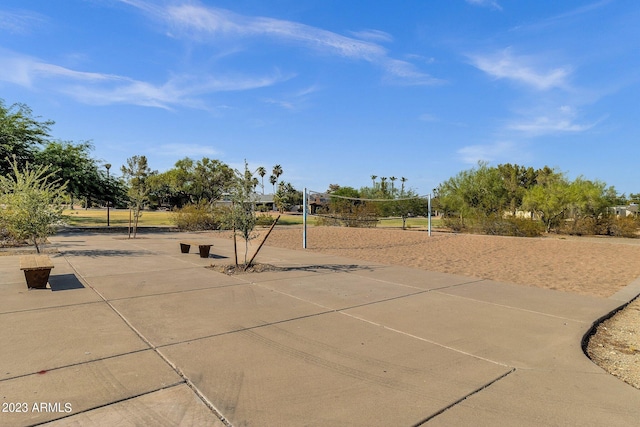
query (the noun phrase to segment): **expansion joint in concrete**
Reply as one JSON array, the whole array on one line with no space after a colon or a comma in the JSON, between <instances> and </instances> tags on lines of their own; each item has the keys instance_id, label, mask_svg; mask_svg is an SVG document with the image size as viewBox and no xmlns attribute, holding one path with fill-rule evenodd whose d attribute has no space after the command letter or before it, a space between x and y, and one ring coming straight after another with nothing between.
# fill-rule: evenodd
<instances>
[{"instance_id":1,"label":"expansion joint in concrete","mask_svg":"<svg viewBox=\"0 0 640 427\"><path fill-rule=\"evenodd\" d=\"M422 426L442 414L458 405L469 398L477 394L491 386L516 371L516 368L512 368L512 369L498 377L476 389L466 395L446 406L433 414L413 425L412 427L417 427Z\"/></svg>"}]
</instances>

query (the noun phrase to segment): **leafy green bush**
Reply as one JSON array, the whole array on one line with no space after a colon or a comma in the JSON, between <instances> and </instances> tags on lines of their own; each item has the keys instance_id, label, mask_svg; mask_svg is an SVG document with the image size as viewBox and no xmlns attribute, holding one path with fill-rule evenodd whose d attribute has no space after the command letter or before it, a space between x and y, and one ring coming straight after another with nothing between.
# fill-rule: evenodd
<instances>
[{"instance_id":1,"label":"leafy green bush","mask_svg":"<svg viewBox=\"0 0 640 427\"><path fill-rule=\"evenodd\" d=\"M172 219L177 228L184 231L217 230L221 229L225 218L228 214L228 209L221 207L213 207L208 203L203 201L198 204L190 204L186 205L182 208L174 210L172 214Z\"/></svg>"},{"instance_id":2,"label":"leafy green bush","mask_svg":"<svg viewBox=\"0 0 640 427\"><path fill-rule=\"evenodd\" d=\"M32 166L28 163L20 170L15 158L10 162L13 169L13 175L0 176L0 228L4 228L15 240L21 241L26 240L35 246L36 251L40 253L40 246L62 221L62 202L65 197L66 182L61 185L48 166Z\"/></svg>"},{"instance_id":3,"label":"leafy green bush","mask_svg":"<svg viewBox=\"0 0 640 427\"><path fill-rule=\"evenodd\" d=\"M275 219L273 216L267 213L261 213L256 216L256 224L257 226L266 227L270 227L273 223Z\"/></svg>"}]
</instances>

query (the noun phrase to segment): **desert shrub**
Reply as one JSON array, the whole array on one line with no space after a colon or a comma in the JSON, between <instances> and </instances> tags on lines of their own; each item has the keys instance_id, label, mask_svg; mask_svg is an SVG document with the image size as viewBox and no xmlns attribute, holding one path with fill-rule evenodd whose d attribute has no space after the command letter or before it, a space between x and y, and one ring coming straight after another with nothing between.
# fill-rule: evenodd
<instances>
[{"instance_id":1,"label":"desert shrub","mask_svg":"<svg viewBox=\"0 0 640 427\"><path fill-rule=\"evenodd\" d=\"M505 220L511 225L511 231L509 235L513 236L524 237L536 237L541 235L544 231L544 224L540 222L540 221L522 218L516 218L512 217Z\"/></svg>"},{"instance_id":2,"label":"desert shrub","mask_svg":"<svg viewBox=\"0 0 640 427\"><path fill-rule=\"evenodd\" d=\"M450 229L455 232L460 232L464 230L465 226L461 218L457 217L443 217L442 221L444 226Z\"/></svg>"},{"instance_id":3,"label":"desert shrub","mask_svg":"<svg viewBox=\"0 0 640 427\"><path fill-rule=\"evenodd\" d=\"M625 217L623 218L616 218L613 222L610 229L610 235L619 237L636 238L640 237L638 234L639 230L639 222L637 218L631 217Z\"/></svg>"},{"instance_id":4,"label":"desert shrub","mask_svg":"<svg viewBox=\"0 0 640 427\"><path fill-rule=\"evenodd\" d=\"M265 227L269 227L273 224L274 220L275 220L273 216L267 213L261 213L257 215L256 216L256 225L258 226Z\"/></svg>"},{"instance_id":5,"label":"desert shrub","mask_svg":"<svg viewBox=\"0 0 640 427\"><path fill-rule=\"evenodd\" d=\"M326 214L318 214L320 215L316 217L316 225L321 226L341 226L340 220L336 217L330 216Z\"/></svg>"},{"instance_id":6,"label":"desert shrub","mask_svg":"<svg viewBox=\"0 0 640 427\"><path fill-rule=\"evenodd\" d=\"M542 234L544 227L541 222L529 219L513 217L509 216L505 217L495 214L480 218L473 222L474 228L477 232L489 235L514 236L517 237L536 237Z\"/></svg>"},{"instance_id":7,"label":"desert shrub","mask_svg":"<svg viewBox=\"0 0 640 427\"><path fill-rule=\"evenodd\" d=\"M217 230L221 228L226 214L225 208L221 207L212 207L209 203L203 202L196 204L189 204L179 209L173 210L172 217L174 223L178 229L185 231L212 230Z\"/></svg>"},{"instance_id":8,"label":"desert shrub","mask_svg":"<svg viewBox=\"0 0 640 427\"><path fill-rule=\"evenodd\" d=\"M561 223L557 230L559 233L579 236L588 235L594 235L601 234L602 225L601 223L599 228L598 220L591 217L585 218L577 218L564 221Z\"/></svg>"},{"instance_id":9,"label":"desert shrub","mask_svg":"<svg viewBox=\"0 0 640 427\"><path fill-rule=\"evenodd\" d=\"M579 218L565 221L558 230L560 233L565 234L581 236L586 235L601 235L634 238L639 237L638 234L640 224L637 219L633 217L617 218L612 215L605 215L595 218L591 217L585 218Z\"/></svg>"}]
</instances>

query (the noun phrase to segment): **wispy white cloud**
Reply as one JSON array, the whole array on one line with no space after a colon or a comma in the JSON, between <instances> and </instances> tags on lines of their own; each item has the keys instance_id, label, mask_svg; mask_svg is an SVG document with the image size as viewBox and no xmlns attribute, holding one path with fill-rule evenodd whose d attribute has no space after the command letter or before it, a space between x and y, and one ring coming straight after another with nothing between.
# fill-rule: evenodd
<instances>
[{"instance_id":1,"label":"wispy white cloud","mask_svg":"<svg viewBox=\"0 0 640 427\"><path fill-rule=\"evenodd\" d=\"M30 11L21 10L15 11L7 11L0 10L0 31L4 31L15 34L26 34L31 32L33 28L41 25L46 20L43 16Z\"/></svg>"},{"instance_id":2,"label":"wispy white cloud","mask_svg":"<svg viewBox=\"0 0 640 427\"><path fill-rule=\"evenodd\" d=\"M442 82L419 70L414 64L391 57L386 49L376 42L392 40L391 36L381 31L371 30L355 33L357 37L349 37L319 28L296 22L266 17L246 16L228 10L200 4L195 2L172 4L163 7L140 0L120 0L150 14L165 24L172 35L184 37L204 43L220 43L223 39L234 40L240 38L261 40L270 39L298 46L307 50L357 60L365 61L380 67L392 77L389 81L418 85L428 85Z\"/></svg>"},{"instance_id":3,"label":"wispy white cloud","mask_svg":"<svg viewBox=\"0 0 640 427\"><path fill-rule=\"evenodd\" d=\"M602 0L590 3L548 18L529 24L519 25L511 30L540 30L553 25L559 26L560 25L566 25L568 21L586 14L592 13L613 2L613 0Z\"/></svg>"},{"instance_id":4,"label":"wispy white cloud","mask_svg":"<svg viewBox=\"0 0 640 427\"><path fill-rule=\"evenodd\" d=\"M506 79L516 81L538 90L548 90L554 88L567 88L568 84L567 80L571 73L570 67L557 67L545 70L543 69L542 60L532 56L516 56L511 53L511 49L506 49L495 54L485 55L471 55L470 60L473 65L496 79Z\"/></svg>"},{"instance_id":5,"label":"wispy white cloud","mask_svg":"<svg viewBox=\"0 0 640 427\"><path fill-rule=\"evenodd\" d=\"M371 29L366 30L356 31L350 32L353 36L359 39L371 41L376 42L393 42L393 36L387 32Z\"/></svg>"},{"instance_id":6,"label":"wispy white cloud","mask_svg":"<svg viewBox=\"0 0 640 427\"><path fill-rule=\"evenodd\" d=\"M457 150L457 154L462 162L473 165L478 163L478 161L497 162L503 162L526 163L530 155L518 145L511 141L498 141L490 144L483 144L466 146Z\"/></svg>"},{"instance_id":7,"label":"wispy white cloud","mask_svg":"<svg viewBox=\"0 0 640 427\"><path fill-rule=\"evenodd\" d=\"M428 122L439 122L440 120L438 117L432 114L428 113L424 113L419 116L419 120L421 121Z\"/></svg>"},{"instance_id":8,"label":"wispy white cloud","mask_svg":"<svg viewBox=\"0 0 640 427\"><path fill-rule=\"evenodd\" d=\"M291 94L285 95L280 98L269 98L263 99L263 102L268 103L266 104L276 105L288 110L292 111L301 109L307 102L310 95L321 89L316 85L312 85L301 89Z\"/></svg>"},{"instance_id":9,"label":"wispy white cloud","mask_svg":"<svg viewBox=\"0 0 640 427\"><path fill-rule=\"evenodd\" d=\"M495 0L466 0L466 2L473 5L485 7L489 7L498 10L502 10L502 8L499 3Z\"/></svg>"},{"instance_id":10,"label":"wispy white cloud","mask_svg":"<svg viewBox=\"0 0 640 427\"><path fill-rule=\"evenodd\" d=\"M273 85L289 78L276 72L269 76L251 77L239 76L183 75L173 76L161 85L112 74L79 71L44 62L37 59L0 49L0 81L7 82L30 88L45 86L74 98L80 102L99 105L118 104L127 104L165 108L181 105L198 108L204 108L199 96L212 93L227 91L244 91Z\"/></svg>"},{"instance_id":11,"label":"wispy white cloud","mask_svg":"<svg viewBox=\"0 0 640 427\"><path fill-rule=\"evenodd\" d=\"M538 136L548 134L571 133L579 133L589 130L599 123L602 119L589 123L578 123L578 114L574 108L565 105L545 113L536 115L530 118L514 121L507 125L507 129L519 132L527 136Z\"/></svg>"}]
</instances>

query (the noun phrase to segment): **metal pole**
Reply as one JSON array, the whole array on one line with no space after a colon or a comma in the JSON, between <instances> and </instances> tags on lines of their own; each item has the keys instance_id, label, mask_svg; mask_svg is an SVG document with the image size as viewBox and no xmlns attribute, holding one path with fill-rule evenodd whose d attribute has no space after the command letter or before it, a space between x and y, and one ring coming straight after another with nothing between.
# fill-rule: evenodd
<instances>
[{"instance_id":1,"label":"metal pole","mask_svg":"<svg viewBox=\"0 0 640 427\"><path fill-rule=\"evenodd\" d=\"M304 190L303 205L303 249L307 249L307 241L306 237L307 227L307 218L308 200L307 189L305 186Z\"/></svg>"},{"instance_id":2,"label":"metal pole","mask_svg":"<svg viewBox=\"0 0 640 427\"><path fill-rule=\"evenodd\" d=\"M109 195L108 194L107 199L107 226L110 227L110 204ZM107 170L107 183L109 190L110 188L110 184L109 179L110 181L110 176L109 172L110 170L111 164L106 164L105 166Z\"/></svg>"},{"instance_id":3,"label":"metal pole","mask_svg":"<svg viewBox=\"0 0 640 427\"><path fill-rule=\"evenodd\" d=\"M428 197L428 236L431 236L431 230L432 232L431 225L431 194L429 194Z\"/></svg>"}]
</instances>

